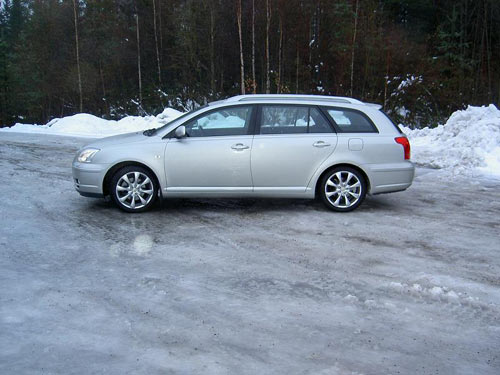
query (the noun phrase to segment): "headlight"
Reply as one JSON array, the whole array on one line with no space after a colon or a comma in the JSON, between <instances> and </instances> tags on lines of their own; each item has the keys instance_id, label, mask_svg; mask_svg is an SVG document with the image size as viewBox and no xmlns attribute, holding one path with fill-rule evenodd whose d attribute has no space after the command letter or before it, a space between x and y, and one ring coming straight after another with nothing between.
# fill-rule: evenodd
<instances>
[{"instance_id":1,"label":"headlight","mask_svg":"<svg viewBox=\"0 0 500 375\"><path fill-rule=\"evenodd\" d=\"M83 150L79 153L77 160L80 162L85 162L90 163L93 157L99 150L99 149L92 148L88 148Z\"/></svg>"}]
</instances>

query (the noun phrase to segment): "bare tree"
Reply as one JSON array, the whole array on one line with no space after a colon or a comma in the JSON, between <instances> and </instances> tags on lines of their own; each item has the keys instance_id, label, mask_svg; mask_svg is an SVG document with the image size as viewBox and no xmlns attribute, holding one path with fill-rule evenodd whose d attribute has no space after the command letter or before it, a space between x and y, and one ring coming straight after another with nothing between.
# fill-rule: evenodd
<instances>
[{"instance_id":1,"label":"bare tree","mask_svg":"<svg viewBox=\"0 0 500 375\"><path fill-rule=\"evenodd\" d=\"M141 66L141 62L140 45L140 41L139 20L139 15L136 6L136 12L135 16L136 20L136 27L137 47L137 64L138 74L139 94L139 98L140 104L142 107L142 87Z\"/></svg>"},{"instance_id":2,"label":"bare tree","mask_svg":"<svg viewBox=\"0 0 500 375\"><path fill-rule=\"evenodd\" d=\"M74 10L74 15L75 37L76 52L77 72L78 76L79 98L79 111L83 113L83 101L82 88L81 73L80 64L79 47L78 24L78 8L77 1L79 0L73 0Z\"/></svg>"},{"instance_id":3,"label":"bare tree","mask_svg":"<svg viewBox=\"0 0 500 375\"><path fill-rule=\"evenodd\" d=\"M162 10L161 5L163 0L159 0L158 3L159 24L159 30L160 48L160 55L162 55L163 51L163 42L162 23Z\"/></svg>"},{"instance_id":4,"label":"bare tree","mask_svg":"<svg viewBox=\"0 0 500 375\"><path fill-rule=\"evenodd\" d=\"M355 53L355 49L357 33L358 20L359 10L359 0L356 0L355 6L354 23L354 27L352 43L351 58L351 64L350 85L350 96L353 96L354 76L354 71Z\"/></svg>"},{"instance_id":5,"label":"bare tree","mask_svg":"<svg viewBox=\"0 0 500 375\"><path fill-rule=\"evenodd\" d=\"M486 57L487 67L488 89L488 100L490 101L492 97L492 88L491 65L491 33L492 35L491 29L488 33L488 3L484 1L484 27L486 46ZM490 15L493 12L490 10Z\"/></svg>"},{"instance_id":6,"label":"bare tree","mask_svg":"<svg viewBox=\"0 0 500 375\"><path fill-rule=\"evenodd\" d=\"M242 7L241 0L238 0L237 5L237 19L238 27L239 39L240 55L240 59L241 89L241 94L245 94L245 82L244 61L243 49L242 36Z\"/></svg>"},{"instance_id":7,"label":"bare tree","mask_svg":"<svg viewBox=\"0 0 500 375\"><path fill-rule=\"evenodd\" d=\"M211 75L210 78L211 90L214 94L216 90L215 83L215 13L213 1L209 1L210 13L210 71Z\"/></svg>"},{"instance_id":8,"label":"bare tree","mask_svg":"<svg viewBox=\"0 0 500 375\"><path fill-rule=\"evenodd\" d=\"M271 8L269 0L266 0L266 37L265 44L266 52L265 50L266 68L266 93L269 94L270 92L270 66L269 45L269 33L271 17Z\"/></svg>"},{"instance_id":9,"label":"bare tree","mask_svg":"<svg viewBox=\"0 0 500 375\"><path fill-rule=\"evenodd\" d=\"M281 10L279 8L278 12L279 22L279 38L278 59L278 70L277 89L277 93L280 94L281 92L282 70L282 62L283 40L283 26Z\"/></svg>"},{"instance_id":10,"label":"bare tree","mask_svg":"<svg viewBox=\"0 0 500 375\"><path fill-rule=\"evenodd\" d=\"M106 95L106 90L104 78L104 75L102 67L102 62L100 57L99 60L99 73L101 81L101 84L103 96L104 106L105 104L106 113L110 114L109 113L109 106L108 101Z\"/></svg>"},{"instance_id":11,"label":"bare tree","mask_svg":"<svg viewBox=\"0 0 500 375\"><path fill-rule=\"evenodd\" d=\"M384 87L384 98L383 109L386 110L388 93L388 89L389 77L391 61L391 55L390 50L391 49L387 48L386 53L386 71Z\"/></svg>"},{"instance_id":12,"label":"bare tree","mask_svg":"<svg viewBox=\"0 0 500 375\"><path fill-rule=\"evenodd\" d=\"M160 55L158 41L157 25L156 4L155 6L156 0L152 0L153 6L153 22L154 34L156 53L157 65L158 81L161 88L161 70Z\"/></svg>"},{"instance_id":13,"label":"bare tree","mask_svg":"<svg viewBox=\"0 0 500 375\"><path fill-rule=\"evenodd\" d=\"M257 83L256 79L255 62L255 0L252 0L252 71L253 89L253 93L256 94Z\"/></svg>"},{"instance_id":14,"label":"bare tree","mask_svg":"<svg viewBox=\"0 0 500 375\"><path fill-rule=\"evenodd\" d=\"M298 44L297 42L296 51L296 94L300 93L299 92L299 51Z\"/></svg>"}]
</instances>

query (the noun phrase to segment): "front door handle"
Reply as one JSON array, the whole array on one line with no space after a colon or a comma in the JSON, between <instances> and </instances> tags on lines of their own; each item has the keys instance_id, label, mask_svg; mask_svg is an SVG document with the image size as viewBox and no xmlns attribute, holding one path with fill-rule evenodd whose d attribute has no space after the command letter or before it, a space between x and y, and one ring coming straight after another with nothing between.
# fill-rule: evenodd
<instances>
[{"instance_id":1,"label":"front door handle","mask_svg":"<svg viewBox=\"0 0 500 375\"><path fill-rule=\"evenodd\" d=\"M241 143L238 143L233 145L230 147L234 150L240 151L242 150L249 149L249 146L247 146Z\"/></svg>"},{"instance_id":2,"label":"front door handle","mask_svg":"<svg viewBox=\"0 0 500 375\"><path fill-rule=\"evenodd\" d=\"M323 141L318 141L314 143L313 146L319 148L327 147L331 146L330 144Z\"/></svg>"}]
</instances>

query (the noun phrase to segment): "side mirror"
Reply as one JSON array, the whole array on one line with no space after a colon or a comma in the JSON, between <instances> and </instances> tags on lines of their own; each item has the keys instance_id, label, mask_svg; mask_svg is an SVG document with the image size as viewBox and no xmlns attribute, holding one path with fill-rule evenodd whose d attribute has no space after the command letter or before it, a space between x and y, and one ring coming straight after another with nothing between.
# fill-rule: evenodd
<instances>
[{"instance_id":1,"label":"side mirror","mask_svg":"<svg viewBox=\"0 0 500 375\"><path fill-rule=\"evenodd\" d=\"M186 129L184 125L182 125L175 129L175 130L174 134L177 139L184 138L186 135Z\"/></svg>"}]
</instances>

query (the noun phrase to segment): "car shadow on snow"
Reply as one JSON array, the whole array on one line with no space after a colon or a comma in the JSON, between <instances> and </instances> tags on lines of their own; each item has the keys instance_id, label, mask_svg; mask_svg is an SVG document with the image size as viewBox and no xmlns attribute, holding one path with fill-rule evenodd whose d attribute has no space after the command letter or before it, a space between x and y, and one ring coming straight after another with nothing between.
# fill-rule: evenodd
<instances>
[{"instance_id":1,"label":"car shadow on snow","mask_svg":"<svg viewBox=\"0 0 500 375\"><path fill-rule=\"evenodd\" d=\"M226 211L231 212L238 211L246 211L253 212L260 211L264 212L273 211L302 211L306 209L311 209L318 208L314 201L307 200L287 199L255 199L251 198L239 199L228 198L202 199L172 199L164 200L154 208L167 211L179 211L197 209L195 210L218 211Z\"/></svg>"},{"instance_id":2,"label":"car shadow on snow","mask_svg":"<svg viewBox=\"0 0 500 375\"><path fill-rule=\"evenodd\" d=\"M188 212L193 210L200 211L212 211L245 213L274 212L302 212L309 211L330 212L335 213L326 208L322 202L318 200L300 199L280 199L260 198L258 199L250 198L237 199L231 198L196 199L178 198L165 199L155 204L152 209L144 214L158 213L162 214ZM362 205L355 210L346 214L364 213L372 211L377 211L377 213L383 213L389 211L398 211L403 208L403 203L391 200L384 196L368 196L365 200ZM90 212L94 213L98 211L109 213L110 210L121 212L110 199L97 199L91 200L85 206Z\"/></svg>"}]
</instances>

